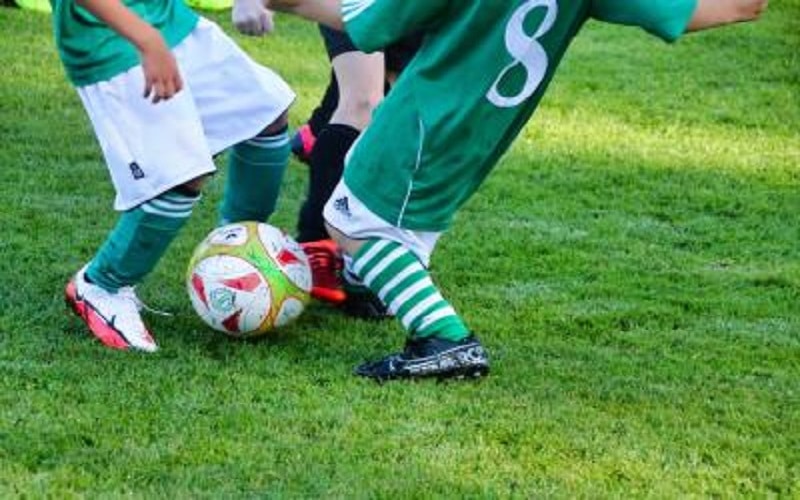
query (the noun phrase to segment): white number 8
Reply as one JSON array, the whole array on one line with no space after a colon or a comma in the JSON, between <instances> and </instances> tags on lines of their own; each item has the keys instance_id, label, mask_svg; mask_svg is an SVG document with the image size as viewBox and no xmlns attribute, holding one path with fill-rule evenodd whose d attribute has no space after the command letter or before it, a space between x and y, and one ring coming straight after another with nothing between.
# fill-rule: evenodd
<instances>
[{"instance_id":1,"label":"white number 8","mask_svg":"<svg viewBox=\"0 0 800 500\"><path fill-rule=\"evenodd\" d=\"M531 96L538 88L545 76L548 65L548 55L538 40L551 29L556 19L558 11L556 0L526 0L513 14L506 28L505 39L506 48L514 59L512 63L505 67L500 73L486 96L489 101L496 106L505 108L517 106ZM527 77L525 84L519 93L513 96L505 96L500 93L498 86L508 72L513 68L520 64L524 67ZM532 37L525 34L524 27L524 22L527 15L536 7L544 7L548 10L544 19Z\"/></svg>"}]
</instances>

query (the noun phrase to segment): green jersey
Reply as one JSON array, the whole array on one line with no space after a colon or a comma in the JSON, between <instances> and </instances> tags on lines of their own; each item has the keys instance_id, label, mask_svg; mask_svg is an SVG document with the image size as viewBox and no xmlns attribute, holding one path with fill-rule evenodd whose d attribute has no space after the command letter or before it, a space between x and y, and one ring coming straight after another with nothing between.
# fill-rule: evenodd
<instances>
[{"instance_id":1,"label":"green jersey","mask_svg":"<svg viewBox=\"0 0 800 500\"><path fill-rule=\"evenodd\" d=\"M124 72L140 63L138 53L134 46L77 4L74 0L50 0L53 12L53 24L57 46L68 77L77 86L83 86L106 80ZM147 22L159 30L170 47L177 45L194 29L199 16L185 5L182 0L123 0L124 4Z\"/></svg>"},{"instance_id":2,"label":"green jersey","mask_svg":"<svg viewBox=\"0 0 800 500\"><path fill-rule=\"evenodd\" d=\"M388 222L412 230L441 231L448 226L457 208L471 196L534 112L570 42L589 18L640 27L670 42L683 34L697 4L694 0L342 0L342 13L347 32L360 50L373 51L418 30L426 34L421 48L377 111L371 124L350 153L344 177L346 185L367 207Z\"/></svg>"}]
</instances>

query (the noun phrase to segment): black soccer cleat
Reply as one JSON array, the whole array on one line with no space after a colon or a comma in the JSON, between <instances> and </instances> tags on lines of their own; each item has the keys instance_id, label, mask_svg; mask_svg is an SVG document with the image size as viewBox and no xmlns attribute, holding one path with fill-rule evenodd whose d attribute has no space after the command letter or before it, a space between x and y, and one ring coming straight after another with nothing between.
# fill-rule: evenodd
<instances>
[{"instance_id":1,"label":"black soccer cleat","mask_svg":"<svg viewBox=\"0 0 800 500\"><path fill-rule=\"evenodd\" d=\"M455 378L459 379L478 378L489 374L489 365L487 353L480 342L473 334L458 342L434 337L409 339L403 352L390 355L378 360L360 365L353 371L356 375L374 379L379 382L396 379L424 378L433 377L441 379Z\"/></svg>"},{"instance_id":2,"label":"black soccer cleat","mask_svg":"<svg viewBox=\"0 0 800 500\"><path fill-rule=\"evenodd\" d=\"M362 285L354 285L350 284L345 281L344 288L346 294L346 298L339 306L341 311L346 315L365 320L381 320L391 318L392 314L388 310L379 297L366 287Z\"/></svg>"}]
</instances>

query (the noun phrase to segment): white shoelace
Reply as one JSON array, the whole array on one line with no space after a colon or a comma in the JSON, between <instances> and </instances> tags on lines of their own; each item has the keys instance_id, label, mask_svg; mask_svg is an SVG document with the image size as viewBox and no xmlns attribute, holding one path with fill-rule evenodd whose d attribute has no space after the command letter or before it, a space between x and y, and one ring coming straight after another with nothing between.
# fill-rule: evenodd
<instances>
[{"instance_id":1,"label":"white shoelace","mask_svg":"<svg viewBox=\"0 0 800 500\"><path fill-rule=\"evenodd\" d=\"M149 306L139 298L135 291L135 286L128 286L120 288L117 292L117 294L122 297L132 301L139 311L143 310L156 315L168 317L174 316L174 313L153 308Z\"/></svg>"}]
</instances>

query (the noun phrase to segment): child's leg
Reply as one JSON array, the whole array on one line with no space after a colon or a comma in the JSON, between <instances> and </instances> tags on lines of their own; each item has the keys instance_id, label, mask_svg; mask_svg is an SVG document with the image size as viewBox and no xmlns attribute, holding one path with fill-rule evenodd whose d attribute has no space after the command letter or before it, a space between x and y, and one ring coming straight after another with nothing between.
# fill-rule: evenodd
<instances>
[{"instance_id":1,"label":"child's leg","mask_svg":"<svg viewBox=\"0 0 800 500\"><path fill-rule=\"evenodd\" d=\"M409 247L387 238L351 239L329 226L330 232L346 252L354 256L352 270L400 321L409 336L404 350L358 366L354 374L380 380L403 378L440 377L478 377L489 373L489 364L486 352L478 339L469 332L463 321L433 283L423 263ZM398 232L400 241L404 239L402 232Z\"/></svg>"},{"instance_id":2,"label":"child's leg","mask_svg":"<svg viewBox=\"0 0 800 500\"><path fill-rule=\"evenodd\" d=\"M433 282L428 271L413 253L400 244L386 239L371 239L359 244L360 248L354 253L352 270L370 290L380 298L391 314L398 318L409 336L415 338L436 337L456 342L463 340L471 334L450 303L446 300Z\"/></svg>"},{"instance_id":3,"label":"child's leg","mask_svg":"<svg viewBox=\"0 0 800 500\"><path fill-rule=\"evenodd\" d=\"M414 231L400 228L389 223L372 212L342 182L337 187L325 209L328 232L351 259L348 271L353 274L387 307L390 314L398 318L407 333L408 339L404 351L358 366L355 374L381 380L414 377L452 377L479 376L488 373L489 365L486 353L478 339L469 331L462 319L433 282L427 267L432 252L441 233L436 231ZM348 206L343 210L343 200Z\"/></svg>"},{"instance_id":4,"label":"child's leg","mask_svg":"<svg viewBox=\"0 0 800 500\"><path fill-rule=\"evenodd\" d=\"M122 287L136 285L152 270L191 215L194 206L200 197L200 193L178 188L166 192L132 209L122 213L116 225L91 262L86 272L88 280L109 291L115 291Z\"/></svg>"},{"instance_id":5,"label":"child's leg","mask_svg":"<svg viewBox=\"0 0 800 500\"><path fill-rule=\"evenodd\" d=\"M323 209L325 204L341 178L344 166L344 159L348 151L359 135L359 130L346 124L331 124L324 127L317 140L311 154L309 170L308 192L298 217L297 234L297 241L306 242L321 240L329 238L324 226Z\"/></svg>"},{"instance_id":6,"label":"child's leg","mask_svg":"<svg viewBox=\"0 0 800 500\"><path fill-rule=\"evenodd\" d=\"M286 122L286 112L257 136L234 146L229 153L227 177L223 202L220 208L221 223L225 223L250 220L266 222L274 211L290 153L290 148Z\"/></svg>"},{"instance_id":7,"label":"child's leg","mask_svg":"<svg viewBox=\"0 0 800 500\"><path fill-rule=\"evenodd\" d=\"M83 320L92 334L107 346L118 349L132 349L149 352L156 351L157 345L140 316L141 303L134 293L132 286L138 284L155 266L191 215L193 208L199 197L199 179L178 188L173 189L122 213L116 225L92 261L72 278L67 285L65 295L68 304Z\"/></svg>"},{"instance_id":8,"label":"child's leg","mask_svg":"<svg viewBox=\"0 0 800 500\"><path fill-rule=\"evenodd\" d=\"M307 195L298 217L298 241L302 243L311 263L313 274L312 297L339 305L347 299L339 275L341 260L335 252L324 225L323 208L342 175L346 154L370 119L372 111L383 96L384 64L383 54L365 54L356 50L344 34L336 32L326 36L326 43L335 45L332 58L332 64L339 87L339 98L329 124L324 127L317 137L309 160L309 181Z\"/></svg>"},{"instance_id":9,"label":"child's leg","mask_svg":"<svg viewBox=\"0 0 800 500\"><path fill-rule=\"evenodd\" d=\"M298 242L312 242L330 238L325 230L322 212L325 203L341 177L345 156L360 132L369 123L373 109L382 100L384 93L384 57L382 53L366 54L358 50L345 33L320 25L320 30L332 67L331 77L322 101L309 122L316 137L313 149L308 159L310 172L307 196L298 218Z\"/></svg>"},{"instance_id":10,"label":"child's leg","mask_svg":"<svg viewBox=\"0 0 800 500\"><path fill-rule=\"evenodd\" d=\"M316 136L320 134L324 126L328 124L333 113L337 107L339 98L338 87L338 82L336 78L335 72L331 71L329 82L325 92L318 106L313 111L307 122L311 132Z\"/></svg>"}]
</instances>

